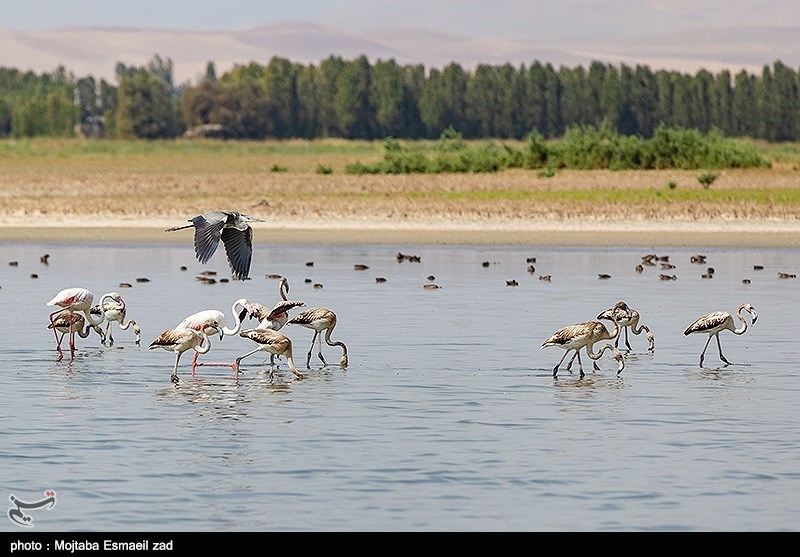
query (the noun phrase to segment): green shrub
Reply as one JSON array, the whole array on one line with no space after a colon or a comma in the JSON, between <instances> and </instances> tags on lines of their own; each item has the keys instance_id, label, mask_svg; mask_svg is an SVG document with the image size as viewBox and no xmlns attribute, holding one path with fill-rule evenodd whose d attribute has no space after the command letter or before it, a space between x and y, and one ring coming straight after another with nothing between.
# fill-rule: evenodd
<instances>
[{"instance_id":1,"label":"green shrub","mask_svg":"<svg viewBox=\"0 0 800 557\"><path fill-rule=\"evenodd\" d=\"M718 176L717 174L708 172L701 174L697 177L698 181L702 184L704 188L708 189L711 185L717 178Z\"/></svg>"}]
</instances>

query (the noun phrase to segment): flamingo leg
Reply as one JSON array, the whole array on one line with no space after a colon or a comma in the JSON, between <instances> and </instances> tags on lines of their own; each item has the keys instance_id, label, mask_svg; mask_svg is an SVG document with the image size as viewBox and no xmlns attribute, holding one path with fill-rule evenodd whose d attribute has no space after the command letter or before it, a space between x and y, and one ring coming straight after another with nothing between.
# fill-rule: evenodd
<instances>
[{"instance_id":1,"label":"flamingo leg","mask_svg":"<svg viewBox=\"0 0 800 557\"><path fill-rule=\"evenodd\" d=\"M583 370L582 363L580 355L580 349L576 349L576 354L579 367L580 376L582 379L585 375L585 374Z\"/></svg>"},{"instance_id":2,"label":"flamingo leg","mask_svg":"<svg viewBox=\"0 0 800 557\"><path fill-rule=\"evenodd\" d=\"M238 374L240 362L244 359L248 357L257 352L263 350L260 346L243 355L237 358L234 365L234 369Z\"/></svg>"},{"instance_id":3,"label":"flamingo leg","mask_svg":"<svg viewBox=\"0 0 800 557\"><path fill-rule=\"evenodd\" d=\"M318 336L317 337L319 342L319 346L318 357L322 362L324 366L327 366L327 362L325 360L322 353L322 336L321 332L316 335Z\"/></svg>"},{"instance_id":4,"label":"flamingo leg","mask_svg":"<svg viewBox=\"0 0 800 557\"><path fill-rule=\"evenodd\" d=\"M170 380L176 385L179 383L179 378L177 372L178 368L178 364L182 354L182 352L177 352L173 370Z\"/></svg>"},{"instance_id":5,"label":"flamingo leg","mask_svg":"<svg viewBox=\"0 0 800 557\"><path fill-rule=\"evenodd\" d=\"M61 334L60 338L56 332L56 336L57 346L58 356L56 361L61 361L63 358L63 351L61 347L62 342L64 337L66 333Z\"/></svg>"},{"instance_id":6,"label":"flamingo leg","mask_svg":"<svg viewBox=\"0 0 800 557\"><path fill-rule=\"evenodd\" d=\"M700 360L700 364L699 362L700 367L703 367L703 363L705 354L708 346L713 335L709 335L702 352L701 351Z\"/></svg>"},{"instance_id":7,"label":"flamingo leg","mask_svg":"<svg viewBox=\"0 0 800 557\"><path fill-rule=\"evenodd\" d=\"M719 356L722 361L725 362L726 366L731 364L724 356L722 352L721 344L718 332L715 336L716 336L717 344L718 344Z\"/></svg>"},{"instance_id":8,"label":"flamingo leg","mask_svg":"<svg viewBox=\"0 0 800 557\"><path fill-rule=\"evenodd\" d=\"M319 332L315 331L309 350L307 354L307 369L310 369L310 362L312 355L314 347L314 345L319 334Z\"/></svg>"},{"instance_id":9,"label":"flamingo leg","mask_svg":"<svg viewBox=\"0 0 800 557\"><path fill-rule=\"evenodd\" d=\"M75 344L74 340L75 336L75 332L72 330L70 330L69 337L69 344L70 350L71 360L74 360L75 350Z\"/></svg>"},{"instance_id":10,"label":"flamingo leg","mask_svg":"<svg viewBox=\"0 0 800 557\"><path fill-rule=\"evenodd\" d=\"M622 329L624 329L625 335L625 344L628 350L629 351L633 350L629 342L629 337L628 332L629 328L630 327L626 326ZM617 339L618 341L619 337L618 335Z\"/></svg>"},{"instance_id":11,"label":"flamingo leg","mask_svg":"<svg viewBox=\"0 0 800 557\"><path fill-rule=\"evenodd\" d=\"M557 375L558 370L560 366L563 362L566 357L569 353L570 349L564 351L564 353L561 358L553 369L553 377L555 378ZM572 362L572 360L570 360L569 366L571 366ZM574 360L574 355L573 358Z\"/></svg>"},{"instance_id":12,"label":"flamingo leg","mask_svg":"<svg viewBox=\"0 0 800 557\"><path fill-rule=\"evenodd\" d=\"M59 340L58 332L55 327L52 327L57 345L57 350L59 355L56 361L61 361L63 358L63 352L61 348L61 342L65 334L61 335ZM66 311L66 307L61 309L53 312L49 315L50 322L52 326L54 322L54 317L62 312Z\"/></svg>"}]
</instances>

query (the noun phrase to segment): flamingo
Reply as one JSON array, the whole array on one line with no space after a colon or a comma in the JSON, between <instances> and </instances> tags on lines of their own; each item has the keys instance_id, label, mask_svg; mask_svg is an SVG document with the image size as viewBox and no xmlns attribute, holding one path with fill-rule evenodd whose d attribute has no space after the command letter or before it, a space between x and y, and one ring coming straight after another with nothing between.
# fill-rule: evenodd
<instances>
[{"instance_id":1,"label":"flamingo","mask_svg":"<svg viewBox=\"0 0 800 557\"><path fill-rule=\"evenodd\" d=\"M323 365L327 365L322 353L322 340L321 333L325 330L325 342L330 346L338 346L342 348L342 354L340 362L340 367L346 367L348 364L348 353L346 345L340 341L331 341L331 334L337 323L337 317L335 313L327 308L318 307L316 308L311 308L300 313L288 321L288 324L295 324L313 330L314 334L307 356L307 368L310 368L310 362L315 342L319 339L319 348L318 357L323 363Z\"/></svg>"},{"instance_id":2,"label":"flamingo","mask_svg":"<svg viewBox=\"0 0 800 557\"><path fill-rule=\"evenodd\" d=\"M219 333L221 341L225 335L235 335L240 331L241 325L240 313L236 311L238 306L244 306L247 302L245 298L240 298L233 303L231 307L231 311L234 317L235 323L234 328L227 328L225 320L225 316L221 311L213 309L202 310L184 318L175 328L188 328L204 332L208 336ZM192 373L194 377L195 368L199 366L227 366L231 367L235 370L235 364L231 363L198 363L197 361L199 354L204 354L209 351L195 351L192 366Z\"/></svg>"},{"instance_id":3,"label":"flamingo","mask_svg":"<svg viewBox=\"0 0 800 557\"><path fill-rule=\"evenodd\" d=\"M624 310L620 308L615 309L611 308L600 313L596 318L602 320L612 320L612 313L616 314L617 322L624 332L625 336L625 344L629 352L632 348L629 342L628 333L629 327L633 334L638 335L645 330L648 343L648 351L654 351L654 337L649 327L643 324L639 326L640 315L638 311L634 309L630 310L631 316L629 319ZM618 347L620 335L618 335L615 340L614 346Z\"/></svg>"},{"instance_id":4,"label":"flamingo","mask_svg":"<svg viewBox=\"0 0 800 557\"><path fill-rule=\"evenodd\" d=\"M257 302L250 302L246 300L242 300L244 309L239 313L239 321L243 320L246 316L260 320L259 324L256 328L262 329L267 328L275 330L280 330L289 320L288 311L296 307L305 307L305 303L301 301L297 301L289 300L287 295L289 290L288 280L284 277L280 277L279 291L281 299L270 309Z\"/></svg>"},{"instance_id":5,"label":"flamingo","mask_svg":"<svg viewBox=\"0 0 800 557\"><path fill-rule=\"evenodd\" d=\"M735 328L733 318L730 313L723 311L718 311L709 313L699 318L685 329L684 335L689 335L695 333L707 333L709 336L701 353L699 363L700 367L703 367L704 355L712 337L716 337L720 359L727 365L731 364L725 357L722 352L719 333L724 330L728 330L737 335L743 335L748 328L748 324L741 311L746 311L752 316L752 324L755 324L758 318L757 312L753 306L748 303L743 303L738 308L736 314L741 323L741 327Z\"/></svg>"},{"instance_id":6,"label":"flamingo","mask_svg":"<svg viewBox=\"0 0 800 557\"><path fill-rule=\"evenodd\" d=\"M271 356L270 371L270 379L273 379L273 359L275 355L285 356L290 370L299 378L303 378L303 376L296 368L293 359L291 339L282 333L276 330L266 328L256 328L240 331L239 336L252 340L258 345L255 349L241 356L236 359L236 368L238 373L239 365L243 359L259 351L265 351L269 352Z\"/></svg>"},{"instance_id":7,"label":"flamingo","mask_svg":"<svg viewBox=\"0 0 800 557\"><path fill-rule=\"evenodd\" d=\"M602 345L598 353L593 352L593 344L603 340L613 339L618 336L620 332L616 310L620 310L630 319L631 311L625 302L621 301L614 305L612 316L614 327L610 332L600 321L588 321L574 324L560 329L543 342L541 349L551 346L558 346L566 351L553 370L553 378L557 376L558 369L570 351L574 349L578 361L581 379L585 376L580 356L580 350L585 347L588 356L593 362L593 369L598 371L599 367L596 362L606 350L611 350L614 357L618 364L617 375L624 369L624 358L617 348L609 343Z\"/></svg>"},{"instance_id":8,"label":"flamingo","mask_svg":"<svg viewBox=\"0 0 800 557\"><path fill-rule=\"evenodd\" d=\"M179 381L177 370L180 359L184 352L190 350L194 350L196 354L205 354L210 350L211 346L210 340L205 330L213 328L210 326L206 329L200 330L184 327L179 327L165 331L160 335L149 345L149 349L163 348L165 350L174 352L176 356L171 378L171 382L177 385ZM192 375L194 376L195 361L192 365ZM222 338L221 328L216 328L220 333L220 338Z\"/></svg>"},{"instance_id":9,"label":"flamingo","mask_svg":"<svg viewBox=\"0 0 800 557\"><path fill-rule=\"evenodd\" d=\"M102 316L98 322L94 320L90 313L94 296L90 290L78 287L60 290L47 304L47 306L57 306L62 308L53 312L48 316L51 324L53 323L56 316L65 312L68 314L73 314L77 312L81 312L85 315L86 321L92 326L100 325L102 322ZM69 330L69 343L71 356L74 356L74 337L75 331ZM63 353L60 348L57 329L53 327L54 335L58 346L59 356L56 360L60 361L63 357Z\"/></svg>"},{"instance_id":10,"label":"flamingo","mask_svg":"<svg viewBox=\"0 0 800 557\"><path fill-rule=\"evenodd\" d=\"M221 239L224 245L228 262L234 279L243 280L248 279L252 256L252 245L253 231L249 223L254 222L264 222L263 220L242 214L236 211L213 211L204 213L189 220L190 224L166 229L167 232L195 227L194 246L197 259L201 263L206 263L214 254Z\"/></svg>"},{"instance_id":11,"label":"flamingo","mask_svg":"<svg viewBox=\"0 0 800 557\"><path fill-rule=\"evenodd\" d=\"M109 346L113 346L114 342L112 334L112 328L113 322L118 322L121 330L126 330L132 326L135 337L135 345L139 346L141 342L141 332L139 327L135 320L129 319L126 323L126 303L118 292L110 292L104 294L100 297L99 304L93 306L90 312L93 314L100 314L107 322L105 337Z\"/></svg>"},{"instance_id":12,"label":"flamingo","mask_svg":"<svg viewBox=\"0 0 800 557\"><path fill-rule=\"evenodd\" d=\"M63 355L61 344L66 333L77 333L80 338L87 338L93 328L101 338L101 342L105 342L105 336L101 328L96 325L92 326L87 324L84 330L85 320L84 315L77 313L62 313L54 318L48 326L49 329L53 329L60 333L60 337L57 336L57 349L59 353Z\"/></svg>"}]
</instances>

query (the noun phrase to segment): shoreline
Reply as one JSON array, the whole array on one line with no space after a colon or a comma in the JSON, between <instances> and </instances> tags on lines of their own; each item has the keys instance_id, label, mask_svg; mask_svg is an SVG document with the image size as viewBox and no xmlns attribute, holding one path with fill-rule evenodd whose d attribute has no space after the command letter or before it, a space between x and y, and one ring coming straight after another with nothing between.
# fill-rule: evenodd
<instances>
[{"instance_id":1,"label":"shoreline","mask_svg":"<svg viewBox=\"0 0 800 557\"><path fill-rule=\"evenodd\" d=\"M459 221L436 219L395 221L372 218L340 220L315 218L313 226L306 219L275 219L268 222L254 224L254 244L288 244L481 245L607 246L654 247L658 246L735 247L800 247L800 220L717 220L713 223L684 220L652 220L630 221L620 224L608 218L559 220L555 219L528 220L464 219ZM168 233L164 229L177 224L173 219L112 219L88 215L53 219L10 216L0 222L0 242L61 244L83 242L108 243L184 243L191 240L192 229Z\"/></svg>"}]
</instances>

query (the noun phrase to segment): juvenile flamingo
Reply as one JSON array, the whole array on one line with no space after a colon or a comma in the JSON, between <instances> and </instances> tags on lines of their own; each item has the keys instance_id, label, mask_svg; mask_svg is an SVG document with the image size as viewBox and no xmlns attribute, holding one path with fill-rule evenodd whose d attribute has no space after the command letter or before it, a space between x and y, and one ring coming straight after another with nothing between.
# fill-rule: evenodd
<instances>
[{"instance_id":1,"label":"juvenile flamingo","mask_svg":"<svg viewBox=\"0 0 800 557\"><path fill-rule=\"evenodd\" d=\"M94 295L89 289L77 287L60 290L47 304L47 306L57 306L62 308L53 312L48 316L51 324L53 323L56 316L63 313L71 314L83 312L87 322L92 326L100 325L102 322L102 316L99 321L95 321L90 313ZM74 358L74 337L75 331L69 331L69 339L70 353ZM54 334L58 347L59 355L56 361L60 361L63 357L58 337L58 331L53 327Z\"/></svg>"},{"instance_id":2,"label":"juvenile flamingo","mask_svg":"<svg viewBox=\"0 0 800 557\"><path fill-rule=\"evenodd\" d=\"M716 338L720 359L727 365L732 365L725 357L722 352L719 333L726 329L737 335L743 335L748 327L747 320L742 316L742 311L747 311L752 316L752 324L756 323L758 315L754 307L748 303L743 303L738 307L736 315L741 323L741 327L736 328L734 324L733 318L730 313L723 311L718 311L709 313L699 318L684 330L684 335L689 335L695 333L707 333L709 336L701 353L699 363L700 367L703 367L704 357L712 336Z\"/></svg>"},{"instance_id":3,"label":"juvenile flamingo","mask_svg":"<svg viewBox=\"0 0 800 557\"><path fill-rule=\"evenodd\" d=\"M177 385L179 381L177 370L180 359L184 352L190 350L194 350L196 354L205 354L210 350L211 346L210 340L204 330L198 330L185 327L180 327L165 331L154 340L149 346L149 350L160 348L165 350L174 352L176 355L173 370L171 377L171 382ZM192 368L192 374L194 377L195 364L193 361Z\"/></svg>"},{"instance_id":4,"label":"juvenile flamingo","mask_svg":"<svg viewBox=\"0 0 800 557\"><path fill-rule=\"evenodd\" d=\"M251 351L241 356L236 359L236 368L238 373L239 366L242 360L247 357L260 351L265 351L269 352L271 356L270 371L270 377L271 381L273 377L274 366L273 359L276 355L285 357L287 361L289 369L299 378L303 378L303 375L297 370L293 360L292 345L291 339L282 333L273 329L263 328L257 328L240 331L239 335L244 338L248 338L256 343L257 347Z\"/></svg>"},{"instance_id":5,"label":"juvenile flamingo","mask_svg":"<svg viewBox=\"0 0 800 557\"><path fill-rule=\"evenodd\" d=\"M600 321L588 321L574 324L560 329L543 342L541 349L551 346L558 346L565 350L564 354L553 369L553 377L557 376L558 369L570 351L574 350L579 364L580 377L583 378L585 374L583 370L580 355L580 349L585 348L588 356L593 362L593 370L600 370L596 362L606 350L611 350L614 358L618 363L617 375L624 369L624 358L617 348L609 343L602 345L598 353L594 353L593 345L598 342L615 338L620 332L615 311L611 316L615 327L610 332ZM631 311L625 302L619 301L613 309L621 309L629 319Z\"/></svg>"},{"instance_id":6,"label":"juvenile flamingo","mask_svg":"<svg viewBox=\"0 0 800 557\"><path fill-rule=\"evenodd\" d=\"M640 315L638 311L634 309L630 310L631 316L629 318L623 309L617 308L618 309L610 308L600 313L596 319L612 321L612 313L615 313L618 324L622 328L621 333L624 332L625 342L628 351L632 351L628 336L628 328L635 335L639 335L642 331L646 331L646 338L648 342L648 351L654 351L654 337L649 327L643 324L639 326ZM621 334L615 338L614 346L618 347Z\"/></svg>"},{"instance_id":7,"label":"juvenile flamingo","mask_svg":"<svg viewBox=\"0 0 800 557\"><path fill-rule=\"evenodd\" d=\"M342 341L331 341L331 334L337 323L337 317L335 313L327 308L318 307L306 310L298 314L293 318L288 321L288 324L295 324L313 330L314 334L307 356L307 368L310 368L310 362L315 343L319 337L319 346L318 357L322 361L323 365L327 365L322 353L322 338L321 333L325 331L324 339L327 345L332 346L338 346L342 348L342 354L340 362L340 367L346 367L348 364L348 351L346 346Z\"/></svg>"},{"instance_id":8,"label":"juvenile flamingo","mask_svg":"<svg viewBox=\"0 0 800 557\"><path fill-rule=\"evenodd\" d=\"M90 311L92 314L101 315L107 322L105 337L109 346L113 346L114 342L112 334L112 326L114 322L118 323L121 330L126 330L132 327L135 337L135 345L139 346L141 342L141 333L140 328L134 319L129 319L126 323L126 303L118 292L110 292L102 295L97 305L93 306Z\"/></svg>"},{"instance_id":9,"label":"juvenile flamingo","mask_svg":"<svg viewBox=\"0 0 800 557\"><path fill-rule=\"evenodd\" d=\"M102 342L105 342L105 336L101 328L98 326L85 325L85 319L83 315L78 313L62 313L54 318L48 326L49 329L54 329L61 335L57 337L57 349L59 354L63 354L61 344L65 335L69 333L77 333L80 338L87 338L93 328L100 337Z\"/></svg>"}]
</instances>

